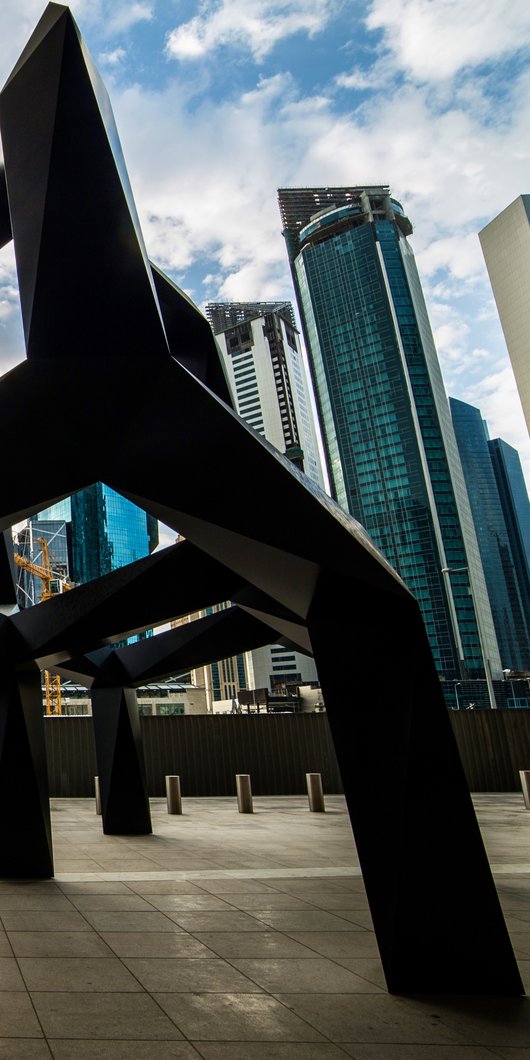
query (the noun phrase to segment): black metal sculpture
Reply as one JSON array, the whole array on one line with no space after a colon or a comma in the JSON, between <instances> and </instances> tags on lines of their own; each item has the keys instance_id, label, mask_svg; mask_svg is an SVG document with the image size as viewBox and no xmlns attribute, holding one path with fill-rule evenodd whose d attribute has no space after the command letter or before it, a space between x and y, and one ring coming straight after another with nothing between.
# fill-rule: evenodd
<instances>
[{"instance_id":1,"label":"black metal sculpture","mask_svg":"<svg viewBox=\"0 0 530 1060\"><path fill-rule=\"evenodd\" d=\"M0 445L5 454L16 433L19 461L4 464L0 506L2 528L100 479L186 535L200 586L169 584L163 592L174 592L173 615L194 609L207 587L202 573L212 566L211 599L235 599L243 612L315 655L389 990L400 992L521 993L522 986L491 876L417 604L359 526L237 417L227 402L228 394L211 332L197 310L147 259L106 94L67 8L50 4L2 92L0 110L9 211L0 218L0 233L13 232L28 359L0 382ZM39 713L38 690L24 668L39 657L80 666L79 658L134 625L151 624L158 564L143 560L146 591L131 622L125 601L131 572L121 572L105 602L97 583L63 596L54 608L48 633L44 622L56 600L2 623L2 666L5 688L0 704L0 765L18 798L20 787L9 767L7 749L23 747L25 773L35 792L23 810L36 821L45 786L43 758L28 721L30 699ZM118 691L106 724L102 705L98 740L109 749L108 777L130 776L136 770L134 733L121 741L116 732L131 708ZM71 400L61 409L65 446L58 446L53 467L37 467L31 457L40 431L39 410L54 395L58 379ZM383 667L389 676L387 694L375 702L372 675ZM11 829L12 865L19 865L21 841ZM45 856L34 855L33 875L51 870ZM245 501L235 502L230 486L236 475ZM150 827L139 801L136 812L139 829ZM50 834L45 820L38 834ZM7 643L17 641L16 657Z\"/></svg>"}]
</instances>

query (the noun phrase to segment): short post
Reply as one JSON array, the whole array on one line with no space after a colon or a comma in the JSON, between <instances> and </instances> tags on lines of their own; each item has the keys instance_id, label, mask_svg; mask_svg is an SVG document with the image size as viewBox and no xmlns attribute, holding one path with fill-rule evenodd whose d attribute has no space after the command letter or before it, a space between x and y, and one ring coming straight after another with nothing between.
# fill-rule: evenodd
<instances>
[{"instance_id":1,"label":"short post","mask_svg":"<svg viewBox=\"0 0 530 1060\"><path fill-rule=\"evenodd\" d=\"M306 773L306 779L309 807L310 812L325 812L325 807L321 776L321 773Z\"/></svg>"},{"instance_id":2,"label":"short post","mask_svg":"<svg viewBox=\"0 0 530 1060\"><path fill-rule=\"evenodd\" d=\"M250 775L246 774L238 774L236 777L236 783L238 806L239 813L253 813L253 804Z\"/></svg>"},{"instance_id":3,"label":"short post","mask_svg":"<svg viewBox=\"0 0 530 1060\"><path fill-rule=\"evenodd\" d=\"M94 776L95 796L95 807L97 816L102 814L100 793L99 776Z\"/></svg>"},{"instance_id":4,"label":"short post","mask_svg":"<svg viewBox=\"0 0 530 1060\"><path fill-rule=\"evenodd\" d=\"M180 776L176 775L166 775L165 780L166 786L167 808L168 814L182 815L182 802L181 795Z\"/></svg>"},{"instance_id":5,"label":"short post","mask_svg":"<svg viewBox=\"0 0 530 1060\"><path fill-rule=\"evenodd\" d=\"M520 770L519 772L525 805L526 809L530 811L530 770Z\"/></svg>"}]
</instances>

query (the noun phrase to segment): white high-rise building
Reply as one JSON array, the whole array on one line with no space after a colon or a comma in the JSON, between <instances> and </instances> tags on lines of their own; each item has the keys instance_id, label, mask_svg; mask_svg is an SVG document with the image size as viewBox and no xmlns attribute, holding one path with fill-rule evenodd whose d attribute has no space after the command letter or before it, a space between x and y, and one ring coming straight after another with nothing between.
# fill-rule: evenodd
<instances>
[{"instance_id":1,"label":"white high-rise building","mask_svg":"<svg viewBox=\"0 0 530 1060\"><path fill-rule=\"evenodd\" d=\"M212 326L222 353L237 410L241 417L320 486L325 486L310 395L310 386L302 355L292 305L284 302L254 302L250 303L211 303L206 306L206 314ZM314 659L274 644L246 654L249 685L255 688L279 689L289 684L311 683L318 680ZM278 518L296 518L296 513L278 512ZM269 501L274 509L274 496Z\"/></svg>"},{"instance_id":2,"label":"white high-rise building","mask_svg":"<svg viewBox=\"0 0 530 1060\"><path fill-rule=\"evenodd\" d=\"M522 194L478 233L516 381L527 425L530 433L530 195Z\"/></svg>"}]
</instances>

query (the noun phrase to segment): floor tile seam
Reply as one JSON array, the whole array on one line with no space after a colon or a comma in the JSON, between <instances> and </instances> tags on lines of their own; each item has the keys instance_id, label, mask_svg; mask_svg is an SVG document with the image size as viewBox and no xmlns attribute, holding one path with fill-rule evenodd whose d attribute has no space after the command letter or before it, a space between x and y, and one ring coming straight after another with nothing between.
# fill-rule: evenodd
<instances>
[{"instance_id":1,"label":"floor tile seam","mask_svg":"<svg viewBox=\"0 0 530 1060\"><path fill-rule=\"evenodd\" d=\"M161 870L157 872L146 872L142 870L79 872L57 872L53 879L57 884L75 882L122 882L127 885L127 881L147 882L154 880L234 879L302 879L362 877L360 868L352 867L334 867L315 868L259 869L175 870Z\"/></svg>"},{"instance_id":2,"label":"floor tile seam","mask_svg":"<svg viewBox=\"0 0 530 1060\"><path fill-rule=\"evenodd\" d=\"M18 971L24 985L24 991L27 997L36 1020L41 1032L41 1037L45 1042L52 1058L53 1056L52 1051L48 1044L47 1036L42 1022L35 1006L22 969L20 966L20 959L14 952L9 939L8 939L15 959ZM33 1040L42 1040L38 1037Z\"/></svg>"},{"instance_id":3,"label":"floor tile seam","mask_svg":"<svg viewBox=\"0 0 530 1060\"><path fill-rule=\"evenodd\" d=\"M301 1038L265 1039L261 1038L253 1039L244 1038L228 1039L216 1038L209 1041L213 1045L225 1041L229 1044L241 1043L248 1044L251 1040L259 1044L266 1043L271 1045L286 1044L294 1045L304 1043L320 1044L313 1038ZM308 1019L293 1010L272 992L262 990L261 996L267 997L275 1001L292 1016L307 1026L310 1031L319 1035L327 1044L336 1045L337 1043L323 1031L312 1025ZM205 1041L200 1038L195 1039L185 1036L185 1039L193 1045L195 1041ZM174 1019L173 1021L180 1033L184 1033ZM225 991L224 995L232 995L234 991ZM204 996L204 992L197 992L197 996ZM156 991L159 996L165 992ZM155 1002L156 997L152 995ZM174 996L169 993L169 997Z\"/></svg>"},{"instance_id":4,"label":"floor tile seam","mask_svg":"<svg viewBox=\"0 0 530 1060\"><path fill-rule=\"evenodd\" d=\"M462 1040L444 1043L434 1037L430 1040L419 1040L414 1037L406 1041L402 1039L397 1042L391 1042L387 1039L359 1039L354 1042L355 1046L375 1046L379 1045L383 1047L393 1044L398 1044L402 1047L409 1045L434 1046L440 1047L445 1045L447 1049L456 1048L466 1048L470 1049L481 1048L491 1048L469 1034L466 1041ZM386 990L372 996L372 998L384 998L389 1002L394 1002L397 1006L406 1005L414 1012L414 999L404 996L391 994ZM320 998L324 996L328 1002L332 998L343 998L348 1002L354 995L337 992L324 995L312 992L301 993L296 997L311 997ZM459 1039L463 1035L459 1025L451 1026L442 1015L439 1019L439 1025L443 1027L445 1031L452 1035L456 1034ZM302 1018L295 1008L291 1009L282 999L291 992L285 991L269 995L282 1003L291 1011ZM339 1045L338 1040L329 1038L333 1045ZM315 1028L319 1033L323 1033L316 1025ZM347 1040L343 1039L343 1045Z\"/></svg>"},{"instance_id":5,"label":"floor tile seam","mask_svg":"<svg viewBox=\"0 0 530 1060\"><path fill-rule=\"evenodd\" d=\"M285 961L299 960L303 961L316 959L328 961L342 971L351 971L338 963L338 961L331 957L325 957L319 953L316 958L312 958L300 957L296 958L290 957L268 957L240 958L234 956L224 959L229 963L239 960L251 960L258 961L273 960L278 963ZM350 973L375 989L367 993L381 993L381 988L358 972L352 972ZM242 972L236 965L235 970L251 979L247 972ZM268 995L273 993L265 987L261 987ZM350 995L355 997L356 991L352 991Z\"/></svg>"}]
</instances>

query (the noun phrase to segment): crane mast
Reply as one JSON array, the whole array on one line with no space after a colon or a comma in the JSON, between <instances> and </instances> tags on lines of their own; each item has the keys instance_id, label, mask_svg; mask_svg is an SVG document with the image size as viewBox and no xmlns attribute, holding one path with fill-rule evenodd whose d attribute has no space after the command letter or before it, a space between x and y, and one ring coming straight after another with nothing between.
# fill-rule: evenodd
<instances>
[{"instance_id":1,"label":"crane mast","mask_svg":"<svg viewBox=\"0 0 530 1060\"><path fill-rule=\"evenodd\" d=\"M35 539L40 543L42 554L42 564L38 564L15 552L14 561L17 566L39 579L42 583L41 603L57 594L74 588L66 579L60 577L53 570L51 564L48 543L42 536ZM62 696L60 675L51 673L45 669L44 673L45 689L45 703L47 715L62 715Z\"/></svg>"}]
</instances>

